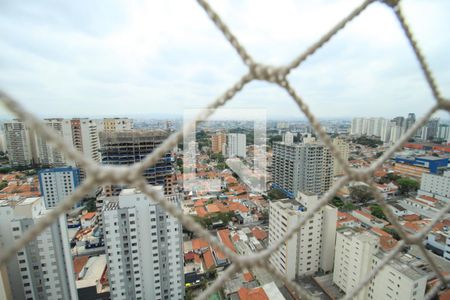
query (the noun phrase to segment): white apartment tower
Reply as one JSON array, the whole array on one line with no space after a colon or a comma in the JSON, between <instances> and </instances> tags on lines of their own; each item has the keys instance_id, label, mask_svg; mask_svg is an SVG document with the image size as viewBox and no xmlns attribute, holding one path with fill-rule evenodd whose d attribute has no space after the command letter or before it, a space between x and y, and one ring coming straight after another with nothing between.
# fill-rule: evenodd
<instances>
[{"instance_id":1,"label":"white apartment tower","mask_svg":"<svg viewBox=\"0 0 450 300\"><path fill-rule=\"evenodd\" d=\"M103 211L103 221L106 243L106 251L108 267L108 276L111 289L111 299L115 300L120 299L184 299L184 289L181 224L175 219L169 216L160 206L153 202L145 195L135 189L123 189L117 200L105 203ZM178 204L180 200L178 196L165 196L168 200ZM154 187L159 194L163 196L162 186Z\"/></svg>"},{"instance_id":2,"label":"white apartment tower","mask_svg":"<svg viewBox=\"0 0 450 300\"><path fill-rule=\"evenodd\" d=\"M427 280L431 273L424 261L412 256L408 254L401 254L388 262L379 272L371 282L368 288L367 299L372 300L385 299L408 300L420 300L424 298ZM373 267L379 264L386 254L381 251L372 256L373 263Z\"/></svg>"},{"instance_id":3,"label":"white apartment tower","mask_svg":"<svg viewBox=\"0 0 450 300\"><path fill-rule=\"evenodd\" d=\"M311 275L320 270L327 272L331 271L333 267L334 249L337 215L337 209L327 205L316 212L300 230L290 239L281 245L270 257L270 263L289 279L293 279L297 276ZM303 219L308 210L314 208L318 201L318 196L310 194L300 194L296 200L290 199L285 199L271 202L269 213L269 245L274 244L278 240L282 238L285 233Z\"/></svg>"},{"instance_id":4,"label":"white apartment tower","mask_svg":"<svg viewBox=\"0 0 450 300\"><path fill-rule=\"evenodd\" d=\"M333 281L346 295L359 285L359 282L371 271L372 261L372 257L378 250L379 238L370 232L366 231L349 228L337 231L334 261ZM358 300L363 300L367 299L368 290L368 286L364 286L361 290L353 299Z\"/></svg>"},{"instance_id":5,"label":"white apartment tower","mask_svg":"<svg viewBox=\"0 0 450 300\"><path fill-rule=\"evenodd\" d=\"M328 190L332 183L334 159L327 147L319 143L301 144L288 144L282 143L273 143L273 163L272 161L273 170L272 174L274 186L282 190L291 198L295 197L298 192L311 192L317 194L322 194Z\"/></svg>"},{"instance_id":6,"label":"white apartment tower","mask_svg":"<svg viewBox=\"0 0 450 300\"><path fill-rule=\"evenodd\" d=\"M289 144L293 144L294 142L294 134L288 131L289 132L284 133L282 140L284 143Z\"/></svg>"},{"instance_id":7,"label":"white apartment tower","mask_svg":"<svg viewBox=\"0 0 450 300\"><path fill-rule=\"evenodd\" d=\"M75 168L71 167L65 167L61 168L43 169L38 172L41 193L44 198L46 208L51 208L55 207L58 203L62 201L71 195L75 189L79 184L79 170Z\"/></svg>"},{"instance_id":8,"label":"white apartment tower","mask_svg":"<svg viewBox=\"0 0 450 300\"><path fill-rule=\"evenodd\" d=\"M12 299L46 299L50 300L69 299L74 300L78 299L71 256L68 244L63 242L61 229L68 225L57 223L53 224L21 250L11 259L6 264L6 272L8 280L3 281L12 295ZM36 222L48 212L45 208L41 197L12 201L0 200L0 250L11 246L15 241L23 236L26 231L33 227Z\"/></svg>"},{"instance_id":9,"label":"white apartment tower","mask_svg":"<svg viewBox=\"0 0 450 300\"><path fill-rule=\"evenodd\" d=\"M349 154L349 144L344 140L340 138L337 138L333 139L333 145L337 148L345 162L349 161L348 160ZM342 166L341 167L334 156L333 159L333 176L339 176L344 174Z\"/></svg>"},{"instance_id":10,"label":"white apartment tower","mask_svg":"<svg viewBox=\"0 0 450 300\"><path fill-rule=\"evenodd\" d=\"M432 197L445 202L450 202L450 171L444 171L443 175L423 173L421 179L421 184L420 188L418 192L419 195L424 195Z\"/></svg>"},{"instance_id":11,"label":"white apartment tower","mask_svg":"<svg viewBox=\"0 0 450 300\"><path fill-rule=\"evenodd\" d=\"M32 142L30 138L31 134L30 131L22 121L17 120L14 120L3 123L6 146L8 154L9 161L12 166L25 166L29 165L33 163L33 158L34 154Z\"/></svg>"},{"instance_id":12,"label":"white apartment tower","mask_svg":"<svg viewBox=\"0 0 450 300\"><path fill-rule=\"evenodd\" d=\"M246 157L246 134L232 133L227 135L227 157L234 157L236 156L244 158Z\"/></svg>"}]
</instances>

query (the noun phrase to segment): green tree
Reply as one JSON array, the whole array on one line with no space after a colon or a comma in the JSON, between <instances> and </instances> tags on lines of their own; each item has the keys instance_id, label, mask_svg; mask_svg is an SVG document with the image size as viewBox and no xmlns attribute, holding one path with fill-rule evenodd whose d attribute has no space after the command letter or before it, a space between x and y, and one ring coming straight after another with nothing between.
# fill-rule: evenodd
<instances>
[{"instance_id":1,"label":"green tree","mask_svg":"<svg viewBox=\"0 0 450 300\"><path fill-rule=\"evenodd\" d=\"M332 201L331 199L331 202L335 207L340 208L344 206L344 201L343 201L339 198L338 197L334 197Z\"/></svg>"},{"instance_id":2,"label":"green tree","mask_svg":"<svg viewBox=\"0 0 450 300\"><path fill-rule=\"evenodd\" d=\"M274 200L282 199L286 198L286 196L281 190L277 189L273 189L269 191L268 194L269 199Z\"/></svg>"},{"instance_id":3,"label":"green tree","mask_svg":"<svg viewBox=\"0 0 450 300\"><path fill-rule=\"evenodd\" d=\"M375 205L370 206L370 210L372 215L378 218L382 219L387 220L387 218L381 206L377 204L373 204Z\"/></svg>"},{"instance_id":4,"label":"green tree","mask_svg":"<svg viewBox=\"0 0 450 300\"><path fill-rule=\"evenodd\" d=\"M357 185L349 188L350 192L350 195L352 199L357 201L358 202L366 202L374 198L372 193L371 188L365 185Z\"/></svg>"},{"instance_id":5,"label":"green tree","mask_svg":"<svg viewBox=\"0 0 450 300\"><path fill-rule=\"evenodd\" d=\"M4 180L0 182L0 190L1 190L8 186L8 182L5 180Z\"/></svg>"},{"instance_id":6,"label":"green tree","mask_svg":"<svg viewBox=\"0 0 450 300\"><path fill-rule=\"evenodd\" d=\"M389 227L385 227L381 230L383 230L391 235L394 239L399 240L400 240L400 237L396 229L394 228Z\"/></svg>"},{"instance_id":7,"label":"green tree","mask_svg":"<svg viewBox=\"0 0 450 300\"><path fill-rule=\"evenodd\" d=\"M399 190L401 194L407 194L411 192L416 191L419 187L419 182L413 179L409 178L401 178L396 181L396 182L399 187Z\"/></svg>"},{"instance_id":8,"label":"green tree","mask_svg":"<svg viewBox=\"0 0 450 300\"><path fill-rule=\"evenodd\" d=\"M351 211L356 209L357 208L354 204L350 202L346 202L341 208L342 211Z\"/></svg>"},{"instance_id":9,"label":"green tree","mask_svg":"<svg viewBox=\"0 0 450 300\"><path fill-rule=\"evenodd\" d=\"M91 198L87 201L86 205L86 209L90 212L95 212L96 210L96 200L95 198Z\"/></svg>"}]
</instances>

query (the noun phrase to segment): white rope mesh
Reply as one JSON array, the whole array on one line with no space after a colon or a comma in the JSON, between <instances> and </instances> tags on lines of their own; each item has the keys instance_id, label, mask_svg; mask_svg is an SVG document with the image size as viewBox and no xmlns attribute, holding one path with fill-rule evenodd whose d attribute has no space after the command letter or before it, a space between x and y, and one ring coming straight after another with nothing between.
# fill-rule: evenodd
<instances>
[{"instance_id":1,"label":"white rope mesh","mask_svg":"<svg viewBox=\"0 0 450 300\"><path fill-rule=\"evenodd\" d=\"M58 134L39 120L4 92L0 91L0 100L13 114L35 130L53 146L63 153L69 160L76 161L80 167L86 170L86 178L73 194L62 202L43 218L9 249L0 254L0 266L13 257L16 253L57 220L58 216L68 211L84 195L96 186L104 184L128 184L136 187L160 204L168 213L175 217L187 228L214 246L219 248L232 261L232 265L201 294L197 299L205 299L219 289L230 276L244 268L257 267L263 268L285 283L287 287L303 299L308 299L309 295L302 287L286 278L267 262L270 254L294 234L322 207L328 203L339 189L350 181L364 181L371 187L377 201L381 206L391 224L397 231L401 239L397 244L381 261L344 299L351 299L376 276L379 271L407 245L417 245L440 281L426 294L426 299L431 299L443 284L447 284L450 278L443 276L425 248L422 241L433 227L445 214L450 208L450 202L434 217L432 221L419 232L409 236L401 227L399 221L387 205L383 197L376 188L371 175L422 126L428 121L433 113L439 110L450 111L450 101L442 97L432 73L404 17L398 0L387 0L383 1L392 9L416 57L420 67L436 101L426 114L389 149L369 167L364 169L352 169L346 162L307 105L290 84L287 78L290 71L301 64L312 55L376 0L366 0L303 53L286 66L269 66L256 63L218 15L205 0L198 0L199 4L237 52L249 71L197 116L196 120L184 125L183 130L173 134L168 138L152 153L140 162L128 167L100 165L84 156L70 145L65 144ZM153 165L168 151L174 148L183 139L183 133L194 128L197 121L205 120L217 109L233 98L245 85L255 79L278 85L288 93L308 119L315 131L343 168L345 175L341 178L323 195L314 209L307 212L304 218L294 227L287 231L284 236L266 249L251 256L240 256L228 249L206 230L174 205L158 195L147 185L142 175L144 170Z\"/></svg>"}]
</instances>

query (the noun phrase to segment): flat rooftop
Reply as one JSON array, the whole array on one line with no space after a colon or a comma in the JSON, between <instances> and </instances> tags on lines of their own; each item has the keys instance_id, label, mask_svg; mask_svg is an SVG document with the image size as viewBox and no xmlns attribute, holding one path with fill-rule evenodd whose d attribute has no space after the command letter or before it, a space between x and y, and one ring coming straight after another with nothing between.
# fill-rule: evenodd
<instances>
[{"instance_id":1,"label":"flat rooftop","mask_svg":"<svg viewBox=\"0 0 450 300\"><path fill-rule=\"evenodd\" d=\"M416 257L409 254L403 254L396 257L387 264L392 267L409 278L413 280L417 280L425 276L428 276L432 271L426 262ZM386 254L381 251L374 255L379 259L383 259Z\"/></svg>"}]
</instances>

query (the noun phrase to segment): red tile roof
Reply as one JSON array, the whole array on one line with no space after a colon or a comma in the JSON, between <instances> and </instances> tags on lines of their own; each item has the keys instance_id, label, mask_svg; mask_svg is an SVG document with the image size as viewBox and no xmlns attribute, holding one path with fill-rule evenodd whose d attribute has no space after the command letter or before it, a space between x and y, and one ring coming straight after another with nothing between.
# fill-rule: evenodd
<instances>
[{"instance_id":1,"label":"red tile roof","mask_svg":"<svg viewBox=\"0 0 450 300\"><path fill-rule=\"evenodd\" d=\"M208 248L209 246L209 244L205 241L201 239L193 239L192 242L192 249L194 250L198 250L204 248Z\"/></svg>"},{"instance_id":2,"label":"red tile roof","mask_svg":"<svg viewBox=\"0 0 450 300\"><path fill-rule=\"evenodd\" d=\"M78 279L78 275L86 264L89 258L89 256L78 256L73 259L74 269L75 274L76 272L76 276Z\"/></svg>"},{"instance_id":3,"label":"red tile roof","mask_svg":"<svg viewBox=\"0 0 450 300\"><path fill-rule=\"evenodd\" d=\"M268 233L266 231L259 229L261 228L255 227L251 229L253 235L256 239L261 241L267 238L268 237Z\"/></svg>"},{"instance_id":4,"label":"red tile roof","mask_svg":"<svg viewBox=\"0 0 450 300\"><path fill-rule=\"evenodd\" d=\"M420 216L416 214L408 214L410 215L406 215L402 216L403 220L408 221L416 221L420 220Z\"/></svg>"},{"instance_id":5,"label":"red tile roof","mask_svg":"<svg viewBox=\"0 0 450 300\"><path fill-rule=\"evenodd\" d=\"M263 288L260 287L252 289L248 289L243 287L241 287L238 292L239 299L242 300L269 300L269 299Z\"/></svg>"},{"instance_id":6,"label":"red tile roof","mask_svg":"<svg viewBox=\"0 0 450 300\"><path fill-rule=\"evenodd\" d=\"M227 229L222 229L217 232L218 236L222 243L232 251L236 253L235 247L234 246L230 238L230 231Z\"/></svg>"},{"instance_id":7,"label":"red tile roof","mask_svg":"<svg viewBox=\"0 0 450 300\"><path fill-rule=\"evenodd\" d=\"M397 243L397 240L390 236L381 236L380 239L380 246L384 251L388 251L395 247Z\"/></svg>"},{"instance_id":8,"label":"red tile roof","mask_svg":"<svg viewBox=\"0 0 450 300\"><path fill-rule=\"evenodd\" d=\"M219 213L220 211L219 207L215 204L209 204L208 203L207 208L208 213Z\"/></svg>"},{"instance_id":9,"label":"red tile roof","mask_svg":"<svg viewBox=\"0 0 450 300\"><path fill-rule=\"evenodd\" d=\"M197 214L197 216L201 217L202 218L207 216L208 214L208 212L203 208L205 207L196 207L195 210Z\"/></svg>"},{"instance_id":10,"label":"red tile roof","mask_svg":"<svg viewBox=\"0 0 450 300\"><path fill-rule=\"evenodd\" d=\"M80 218L86 220L91 220L94 216L95 218L96 212L89 212L87 213Z\"/></svg>"},{"instance_id":11,"label":"red tile roof","mask_svg":"<svg viewBox=\"0 0 450 300\"><path fill-rule=\"evenodd\" d=\"M420 198L434 203L438 201L436 198L424 195L422 195L417 198Z\"/></svg>"},{"instance_id":12,"label":"red tile roof","mask_svg":"<svg viewBox=\"0 0 450 300\"><path fill-rule=\"evenodd\" d=\"M244 280L247 282L253 281L254 279L253 275L249 272L247 272L243 274Z\"/></svg>"},{"instance_id":13,"label":"red tile roof","mask_svg":"<svg viewBox=\"0 0 450 300\"><path fill-rule=\"evenodd\" d=\"M194 260L195 258L195 253L193 252L189 252L185 254L184 255L184 260L187 261Z\"/></svg>"},{"instance_id":14,"label":"red tile roof","mask_svg":"<svg viewBox=\"0 0 450 300\"><path fill-rule=\"evenodd\" d=\"M381 229L376 227L372 227L371 230L374 233L378 236L383 237L381 236L388 237L393 237L390 234Z\"/></svg>"},{"instance_id":15,"label":"red tile roof","mask_svg":"<svg viewBox=\"0 0 450 300\"><path fill-rule=\"evenodd\" d=\"M203 256L205 267L206 271L207 270L213 267L215 267L215 262L211 252L211 250L207 250L204 254L203 252Z\"/></svg>"}]
</instances>

